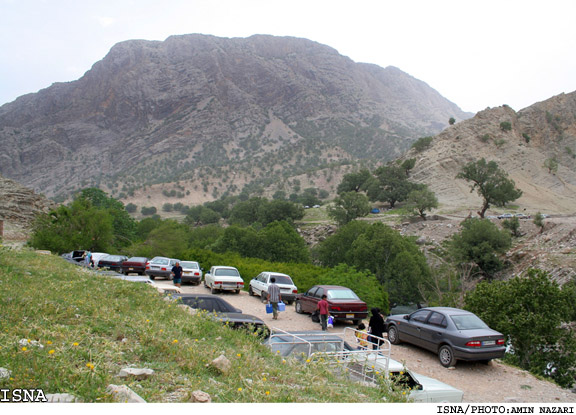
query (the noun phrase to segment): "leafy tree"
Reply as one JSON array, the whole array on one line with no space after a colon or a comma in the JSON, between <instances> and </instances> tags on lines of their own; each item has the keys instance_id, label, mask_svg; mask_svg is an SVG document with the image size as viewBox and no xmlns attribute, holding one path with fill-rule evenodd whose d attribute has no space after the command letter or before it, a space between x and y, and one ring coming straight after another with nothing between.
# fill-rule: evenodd
<instances>
[{"instance_id":1,"label":"leafy tree","mask_svg":"<svg viewBox=\"0 0 576 415\"><path fill-rule=\"evenodd\" d=\"M544 229L545 226L544 217L539 211L535 216L533 222L536 226L540 228L540 233L542 233Z\"/></svg>"},{"instance_id":2,"label":"leafy tree","mask_svg":"<svg viewBox=\"0 0 576 415\"><path fill-rule=\"evenodd\" d=\"M306 242L288 222L284 221L277 221L269 224L258 233L261 241L261 250L258 257L269 261L278 262L293 262L306 263L310 261L309 251Z\"/></svg>"},{"instance_id":3,"label":"leafy tree","mask_svg":"<svg viewBox=\"0 0 576 415\"><path fill-rule=\"evenodd\" d=\"M412 148L417 152L421 152L427 149L431 146L434 137L428 136L427 137L423 137L419 138L416 142L412 144Z\"/></svg>"},{"instance_id":4,"label":"leafy tree","mask_svg":"<svg viewBox=\"0 0 576 415\"><path fill-rule=\"evenodd\" d=\"M502 224L503 227L511 232L512 236L517 237L521 236L520 227L520 222L518 218L519 217L514 216L513 218L504 220Z\"/></svg>"},{"instance_id":5,"label":"leafy tree","mask_svg":"<svg viewBox=\"0 0 576 415\"><path fill-rule=\"evenodd\" d=\"M351 191L342 194L334 200L334 206L329 206L327 210L327 214L340 225L344 225L359 217L365 217L370 211L370 206L368 198L364 194Z\"/></svg>"},{"instance_id":6,"label":"leafy tree","mask_svg":"<svg viewBox=\"0 0 576 415\"><path fill-rule=\"evenodd\" d=\"M551 157L553 158L546 159L544 163L544 168L545 166L548 170L548 173L551 173L556 174L558 170L558 159L557 161L556 157Z\"/></svg>"},{"instance_id":7,"label":"leafy tree","mask_svg":"<svg viewBox=\"0 0 576 415\"><path fill-rule=\"evenodd\" d=\"M257 223L264 226L272 222L281 220L292 221L300 219L304 216L304 212L303 208L290 201L278 200L274 200L270 202L264 198L251 198L251 199L237 203L231 210L229 221L230 224L236 224L242 226L249 226Z\"/></svg>"},{"instance_id":8,"label":"leafy tree","mask_svg":"<svg viewBox=\"0 0 576 415\"><path fill-rule=\"evenodd\" d=\"M500 169L495 161L488 162L483 158L480 160L466 164L456 178L463 179L472 182L471 191L472 193L475 189L484 200L479 214L482 219L486 211L492 204L503 208L507 203L517 199L522 195L522 191L516 188L513 180L508 178L506 172Z\"/></svg>"},{"instance_id":9,"label":"leafy tree","mask_svg":"<svg viewBox=\"0 0 576 415\"><path fill-rule=\"evenodd\" d=\"M505 253L511 247L511 237L507 232L499 230L497 226L487 219L480 219L472 218L465 220L462 224L462 230L458 233L454 234L448 244L453 257L458 264L473 263L486 275L491 277L497 272L501 270L504 266L498 256Z\"/></svg>"},{"instance_id":10,"label":"leafy tree","mask_svg":"<svg viewBox=\"0 0 576 415\"><path fill-rule=\"evenodd\" d=\"M430 211L433 209L438 207L438 201L434 192L427 188L427 186L419 190L414 190L410 192L407 199L406 206L410 209L416 214L417 214L424 220L426 220L426 210Z\"/></svg>"},{"instance_id":11,"label":"leafy tree","mask_svg":"<svg viewBox=\"0 0 576 415\"><path fill-rule=\"evenodd\" d=\"M113 227L113 219L108 210L95 208L89 200L78 198L68 206L60 206L46 214L40 215L33 226L33 232L29 244L38 249L44 249L60 253L71 251L77 249L89 249L95 251L110 252L114 240Z\"/></svg>"},{"instance_id":12,"label":"leafy tree","mask_svg":"<svg viewBox=\"0 0 576 415\"><path fill-rule=\"evenodd\" d=\"M189 208L188 212L184 221L184 222L190 226L194 226L218 223L221 217L219 213L210 208L203 205L197 205Z\"/></svg>"},{"instance_id":13,"label":"leafy tree","mask_svg":"<svg viewBox=\"0 0 576 415\"><path fill-rule=\"evenodd\" d=\"M403 162L402 162L401 166L404 170L407 177L409 176L411 170L415 167L416 163L416 159L414 158L410 158L412 159L408 159Z\"/></svg>"},{"instance_id":14,"label":"leafy tree","mask_svg":"<svg viewBox=\"0 0 576 415\"><path fill-rule=\"evenodd\" d=\"M562 327L562 323L571 321L574 316L573 306L576 302L576 292L569 286L562 288L544 271L532 269L524 276L518 276L508 281L482 282L466 298L466 307L485 321L490 327L503 333L507 336L512 352L506 355L507 360L533 373L550 377L563 387L569 387L574 384L576 372L576 338L574 332Z\"/></svg>"},{"instance_id":15,"label":"leafy tree","mask_svg":"<svg viewBox=\"0 0 576 415\"><path fill-rule=\"evenodd\" d=\"M135 213L137 210L137 205L136 205L132 203L128 203L125 208L128 213Z\"/></svg>"},{"instance_id":16,"label":"leafy tree","mask_svg":"<svg viewBox=\"0 0 576 415\"><path fill-rule=\"evenodd\" d=\"M337 186L337 193L340 194L353 191L356 192L360 192L361 190L365 190L365 186L368 181L373 177L368 169L364 169L358 172L350 173L343 176L341 183Z\"/></svg>"},{"instance_id":17,"label":"leafy tree","mask_svg":"<svg viewBox=\"0 0 576 415\"><path fill-rule=\"evenodd\" d=\"M127 246L132 243L135 237L136 227L136 222L125 209L123 203L109 196L103 191L97 188L88 188L81 191L77 198L84 199L90 201L93 206L98 209L105 210L112 216L114 237L113 244L115 248L122 248Z\"/></svg>"},{"instance_id":18,"label":"leafy tree","mask_svg":"<svg viewBox=\"0 0 576 415\"><path fill-rule=\"evenodd\" d=\"M157 212L157 208L155 207L142 207L141 210L141 214L145 216L155 215Z\"/></svg>"},{"instance_id":19,"label":"leafy tree","mask_svg":"<svg viewBox=\"0 0 576 415\"><path fill-rule=\"evenodd\" d=\"M391 208L395 207L395 203L405 201L410 192L417 189L422 188L422 186L409 181L405 171L401 166L396 165L380 166L375 172L376 179L371 181L367 187L367 194L371 201L377 201L388 202Z\"/></svg>"},{"instance_id":20,"label":"leafy tree","mask_svg":"<svg viewBox=\"0 0 576 415\"><path fill-rule=\"evenodd\" d=\"M454 117L450 117L449 120L449 125L454 125L456 121Z\"/></svg>"},{"instance_id":21,"label":"leafy tree","mask_svg":"<svg viewBox=\"0 0 576 415\"><path fill-rule=\"evenodd\" d=\"M189 247L187 245L188 237L188 227L173 220L164 220L159 223L158 226L150 231L144 243L136 247L131 248L134 254L148 257L159 256L164 256L174 258L180 258L185 250Z\"/></svg>"},{"instance_id":22,"label":"leafy tree","mask_svg":"<svg viewBox=\"0 0 576 415\"><path fill-rule=\"evenodd\" d=\"M510 122L506 121L502 122L501 121L500 126L501 130L506 131L510 131L512 128L512 124Z\"/></svg>"},{"instance_id":23,"label":"leafy tree","mask_svg":"<svg viewBox=\"0 0 576 415\"><path fill-rule=\"evenodd\" d=\"M366 224L368 223L354 221L344 226L336 233L318 245L314 252L316 260L323 266L333 267L340 263L344 263L359 269L367 269L375 275L389 294L391 301L403 303L420 301L421 297L419 286L430 278L430 271L425 257L411 238L406 238L382 223Z\"/></svg>"}]
</instances>

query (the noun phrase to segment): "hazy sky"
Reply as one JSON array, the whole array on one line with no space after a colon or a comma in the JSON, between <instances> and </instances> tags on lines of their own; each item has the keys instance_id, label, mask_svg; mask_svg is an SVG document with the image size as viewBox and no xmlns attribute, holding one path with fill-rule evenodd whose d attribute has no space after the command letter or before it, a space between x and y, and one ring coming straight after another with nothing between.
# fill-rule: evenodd
<instances>
[{"instance_id":1,"label":"hazy sky","mask_svg":"<svg viewBox=\"0 0 576 415\"><path fill-rule=\"evenodd\" d=\"M103 58L114 44L129 39L163 40L171 35L199 33L225 37L247 37L254 34L303 37L330 46L357 62L373 63L383 67L392 65L423 81L466 111L475 112L486 108L507 104L518 110L561 93L576 91L576 0L393 0L289 0L26 0L0 0L0 106L26 93L36 92L54 83L79 79L95 62Z\"/></svg>"}]
</instances>

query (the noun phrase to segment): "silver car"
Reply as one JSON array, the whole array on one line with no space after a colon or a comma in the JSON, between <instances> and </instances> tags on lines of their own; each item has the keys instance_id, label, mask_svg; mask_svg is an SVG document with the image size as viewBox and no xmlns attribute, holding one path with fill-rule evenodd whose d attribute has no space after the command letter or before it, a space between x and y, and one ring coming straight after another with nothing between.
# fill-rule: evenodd
<instances>
[{"instance_id":1,"label":"silver car","mask_svg":"<svg viewBox=\"0 0 576 415\"><path fill-rule=\"evenodd\" d=\"M180 260L171 258L163 257L155 257L146 263L146 267L145 274L149 276L152 281L157 277L168 279L172 279L171 272L173 266Z\"/></svg>"},{"instance_id":2,"label":"silver car","mask_svg":"<svg viewBox=\"0 0 576 415\"><path fill-rule=\"evenodd\" d=\"M428 307L416 311L410 314L388 316L385 322L390 343L397 344L404 342L413 344L438 354L440 362L443 366L448 367L454 366L457 360L486 362L504 356L506 348L504 335L490 328L478 317L469 311L446 307Z\"/></svg>"}]
</instances>

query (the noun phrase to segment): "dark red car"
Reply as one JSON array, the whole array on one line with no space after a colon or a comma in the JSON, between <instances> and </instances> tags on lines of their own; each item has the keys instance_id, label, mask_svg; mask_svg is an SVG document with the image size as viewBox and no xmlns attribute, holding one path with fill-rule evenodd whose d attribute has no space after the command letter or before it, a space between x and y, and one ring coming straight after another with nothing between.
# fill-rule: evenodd
<instances>
[{"instance_id":1,"label":"dark red car","mask_svg":"<svg viewBox=\"0 0 576 415\"><path fill-rule=\"evenodd\" d=\"M326 295L330 314L337 320L351 320L357 325L363 319L367 318L368 314L367 304L358 297L351 289L342 286L324 285L317 285L308 290L306 293L298 295L296 299L295 307L296 313L312 313L316 311L318 302L320 301L323 295Z\"/></svg>"},{"instance_id":2,"label":"dark red car","mask_svg":"<svg viewBox=\"0 0 576 415\"><path fill-rule=\"evenodd\" d=\"M139 275L145 275L146 265L148 259L144 257L131 257L122 263L121 268L121 273L125 275L132 273L136 273Z\"/></svg>"}]
</instances>

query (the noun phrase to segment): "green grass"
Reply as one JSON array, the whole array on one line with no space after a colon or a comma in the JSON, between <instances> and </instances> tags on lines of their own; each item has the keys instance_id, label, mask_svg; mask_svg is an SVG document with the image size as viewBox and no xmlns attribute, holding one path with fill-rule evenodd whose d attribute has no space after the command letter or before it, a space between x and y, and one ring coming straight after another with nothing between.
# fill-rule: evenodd
<instances>
[{"instance_id":1,"label":"green grass","mask_svg":"<svg viewBox=\"0 0 576 415\"><path fill-rule=\"evenodd\" d=\"M386 388L365 387L337 376L321 365L305 364L272 355L257 336L231 329L211 320L206 314L191 315L181 308L164 300L153 288L145 284L122 281L94 274L67 263L58 257L27 251L18 251L0 247L0 366L11 371L11 378L0 380L0 388L40 388L46 393L71 393L85 402L109 402L113 399L105 392L108 384L126 384L149 402L186 402L193 390L201 390L210 394L213 402L362 402L402 401L402 394L384 396ZM156 372L151 378L139 381L118 379L117 374L124 367L150 368ZM222 354L232 362L230 373L222 374L208 364ZM28 345L19 345L21 339L29 340ZM44 348L34 346L34 341L39 342Z\"/></svg>"}]
</instances>

